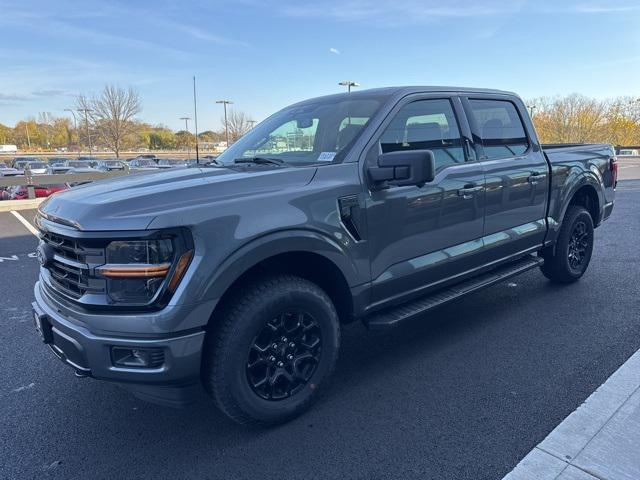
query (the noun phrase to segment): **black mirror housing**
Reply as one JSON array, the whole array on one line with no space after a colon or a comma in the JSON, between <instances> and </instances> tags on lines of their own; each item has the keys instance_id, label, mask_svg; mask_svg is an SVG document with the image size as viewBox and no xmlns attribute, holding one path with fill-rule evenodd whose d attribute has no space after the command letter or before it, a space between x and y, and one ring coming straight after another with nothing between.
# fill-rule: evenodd
<instances>
[{"instance_id":1,"label":"black mirror housing","mask_svg":"<svg viewBox=\"0 0 640 480\"><path fill-rule=\"evenodd\" d=\"M378 158L378 165L369 167L368 173L373 183L398 186L421 185L425 183L433 181L435 177L435 158L432 150L408 150L406 151L398 151L381 154Z\"/></svg>"}]
</instances>

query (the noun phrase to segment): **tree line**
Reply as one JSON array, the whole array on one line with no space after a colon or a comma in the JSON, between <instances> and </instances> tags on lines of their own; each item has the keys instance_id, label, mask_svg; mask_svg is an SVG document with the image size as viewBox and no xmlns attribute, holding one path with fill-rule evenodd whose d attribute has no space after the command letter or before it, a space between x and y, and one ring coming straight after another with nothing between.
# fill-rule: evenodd
<instances>
[{"instance_id":1,"label":"tree line","mask_svg":"<svg viewBox=\"0 0 640 480\"><path fill-rule=\"evenodd\" d=\"M640 145L640 98L628 97L619 97L611 99L599 100L576 94L572 94L564 97L543 97L530 100L527 104L530 109L535 127L542 143L606 143L618 146Z\"/></svg>"},{"instance_id":2,"label":"tree line","mask_svg":"<svg viewBox=\"0 0 640 480\"><path fill-rule=\"evenodd\" d=\"M14 144L23 150L41 151L57 149L65 147L71 150L85 150L88 146L113 152L118 156L121 151L142 149L155 150L184 150L195 147L195 135L185 130L174 131L163 125L152 125L136 118L143 110L137 90L106 85L100 93L89 96L78 95L72 117L57 117L45 112L17 123L13 128L0 124L0 144ZM609 143L617 146L640 145L640 98L623 97L601 100L577 94L564 96L536 98L526 102L531 114L541 143ZM230 141L234 142L248 131L254 123L246 113L232 109L228 112L227 125ZM225 119L221 118L222 128L217 131L207 130L198 134L198 142L225 142Z\"/></svg>"},{"instance_id":3,"label":"tree line","mask_svg":"<svg viewBox=\"0 0 640 480\"><path fill-rule=\"evenodd\" d=\"M142 111L142 105L138 92L133 88L126 89L107 84L100 93L91 95L78 95L70 117L55 116L47 112L17 122L13 128L0 123L0 144L16 144L20 150L41 151L48 151L65 148L71 151L92 149L112 152L118 157L122 151L133 151L141 149L154 150L185 150L195 148L195 135L187 130L175 131L163 125L154 125L141 121L137 117ZM253 122L246 113L232 109L228 112L226 124L231 142L235 141L250 130ZM207 130L198 133L198 143L214 143L226 141L225 119L221 118L222 127L219 131Z\"/></svg>"}]
</instances>

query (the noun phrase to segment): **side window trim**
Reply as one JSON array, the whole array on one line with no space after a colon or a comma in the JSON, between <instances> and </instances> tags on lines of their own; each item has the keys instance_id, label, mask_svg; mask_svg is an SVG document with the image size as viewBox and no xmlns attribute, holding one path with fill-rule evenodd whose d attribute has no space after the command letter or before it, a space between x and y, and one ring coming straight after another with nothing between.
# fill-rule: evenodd
<instances>
[{"instance_id":1,"label":"side window trim","mask_svg":"<svg viewBox=\"0 0 640 480\"><path fill-rule=\"evenodd\" d=\"M488 161L510 159L525 157L529 155L534 149L534 142L531 137L529 129L523 118L519 105L510 98L487 94L483 95L461 96L460 99L471 129L473 141L476 147L476 151L480 151L479 161ZM508 102L512 104L521 123L528 145L526 150L520 154L501 157L490 158L486 155L479 125L477 124L473 110L469 100L485 100L503 102Z\"/></svg>"}]
</instances>

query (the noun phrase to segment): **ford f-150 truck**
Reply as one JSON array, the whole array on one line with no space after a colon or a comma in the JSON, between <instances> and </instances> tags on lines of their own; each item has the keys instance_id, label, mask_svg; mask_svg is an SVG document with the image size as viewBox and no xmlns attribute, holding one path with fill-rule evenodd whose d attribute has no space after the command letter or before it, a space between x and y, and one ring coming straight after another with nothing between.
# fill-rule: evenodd
<instances>
[{"instance_id":1,"label":"ford f-150 truck","mask_svg":"<svg viewBox=\"0 0 640 480\"><path fill-rule=\"evenodd\" d=\"M132 175L81 186L55 195L41 205L36 220L42 238L37 251L41 266L33 304L35 325L46 345L79 375L117 382L141 398L170 405L188 404L203 386L223 412L240 423L268 424L285 421L305 410L326 385L338 358L341 325L358 319L371 329L390 328L458 298L537 267L555 284L574 282L585 273L592 254L595 229L612 214L618 165L611 145L541 145L522 100L514 93L492 90L437 87L406 87L376 89L328 96L297 103L267 118L208 165Z\"/></svg>"}]
</instances>

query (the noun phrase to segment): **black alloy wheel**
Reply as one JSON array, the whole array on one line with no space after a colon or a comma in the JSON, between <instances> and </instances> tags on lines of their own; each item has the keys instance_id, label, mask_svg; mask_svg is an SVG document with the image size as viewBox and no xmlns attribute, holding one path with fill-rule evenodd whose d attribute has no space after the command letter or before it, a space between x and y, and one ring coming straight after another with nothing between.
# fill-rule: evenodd
<instances>
[{"instance_id":1,"label":"black alloy wheel","mask_svg":"<svg viewBox=\"0 0 640 480\"><path fill-rule=\"evenodd\" d=\"M322 339L319 325L308 312L291 310L284 312L275 318L268 321L264 327L254 339L249 351L246 373L251 388L257 395L266 400L275 401L281 400L296 394L305 386L315 371L320 361L322 350Z\"/></svg>"}]
</instances>

